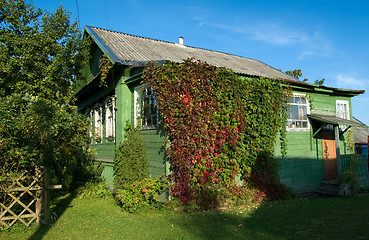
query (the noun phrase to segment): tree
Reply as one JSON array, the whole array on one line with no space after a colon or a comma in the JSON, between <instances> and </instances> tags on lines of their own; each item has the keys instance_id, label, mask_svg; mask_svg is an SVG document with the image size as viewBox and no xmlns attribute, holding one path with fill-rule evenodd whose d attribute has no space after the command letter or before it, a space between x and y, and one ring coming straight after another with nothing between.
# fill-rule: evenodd
<instances>
[{"instance_id":1,"label":"tree","mask_svg":"<svg viewBox=\"0 0 369 240\"><path fill-rule=\"evenodd\" d=\"M85 57L80 51L83 44L81 40L81 33L76 22L70 24L69 15L61 6L54 13L46 12L38 9L22 0L0 0L0 97L7 96L13 93L18 93L23 94L27 93L48 99L52 99L64 103L68 102L73 95L72 88Z\"/></svg>"},{"instance_id":2,"label":"tree","mask_svg":"<svg viewBox=\"0 0 369 240\"><path fill-rule=\"evenodd\" d=\"M291 76L296 78L297 79L301 79L299 78L303 76L302 75L301 69L296 69L294 70L290 70L286 71L286 75L287 74ZM302 80L302 82L306 82L309 80L305 78L305 79Z\"/></svg>"},{"instance_id":3,"label":"tree","mask_svg":"<svg viewBox=\"0 0 369 240\"><path fill-rule=\"evenodd\" d=\"M314 84L321 86L325 85L324 84L325 78L322 78L320 81L319 79L314 81Z\"/></svg>"},{"instance_id":4,"label":"tree","mask_svg":"<svg viewBox=\"0 0 369 240\"><path fill-rule=\"evenodd\" d=\"M300 79L301 76L302 78L302 74L301 69L296 69L294 70L290 70L286 71L286 75L287 74L291 76L297 78L295 79ZM322 78L320 81L319 79L314 81L315 86L316 85L323 86L324 84L325 78ZM306 78L302 80L302 82L306 82L309 80Z\"/></svg>"},{"instance_id":5,"label":"tree","mask_svg":"<svg viewBox=\"0 0 369 240\"><path fill-rule=\"evenodd\" d=\"M24 171L33 171L35 166L44 165L50 168L59 182L66 187L83 176L94 174L93 160L87 146L88 138L86 131L88 125L85 119L77 113L77 108L72 105L74 96L73 86L81 68L87 58L81 40L81 33L76 24L69 21L69 14L60 6L55 13L46 12L35 8L24 0L0 0L0 144L0 182Z\"/></svg>"}]
</instances>

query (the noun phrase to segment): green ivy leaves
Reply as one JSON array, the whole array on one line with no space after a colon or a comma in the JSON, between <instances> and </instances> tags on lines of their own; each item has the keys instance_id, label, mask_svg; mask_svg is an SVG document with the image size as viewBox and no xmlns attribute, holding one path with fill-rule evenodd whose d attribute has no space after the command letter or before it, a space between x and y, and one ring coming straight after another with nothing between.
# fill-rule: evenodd
<instances>
[{"instance_id":1,"label":"green ivy leaves","mask_svg":"<svg viewBox=\"0 0 369 240\"><path fill-rule=\"evenodd\" d=\"M194 194L202 189L205 184L218 184L222 186L233 186L236 174L249 172L253 165L259 152L264 151L272 152L276 137L281 131L282 146L285 152L286 113L287 109L286 102L288 98L289 90L282 87L279 81L271 79L243 77L228 69L213 66L194 59L188 59L181 63L170 62L159 66L152 62L147 65L144 71L144 82L153 89L162 118L162 122L171 142L167 154L170 160L172 171L171 179L174 180L173 191L185 204L199 194Z\"/></svg>"}]
</instances>

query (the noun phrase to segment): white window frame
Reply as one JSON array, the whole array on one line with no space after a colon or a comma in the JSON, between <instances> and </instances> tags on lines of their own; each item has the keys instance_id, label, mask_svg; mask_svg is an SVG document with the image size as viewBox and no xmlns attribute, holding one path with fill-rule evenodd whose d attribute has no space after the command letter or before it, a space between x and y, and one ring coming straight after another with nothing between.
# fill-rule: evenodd
<instances>
[{"instance_id":1,"label":"white window frame","mask_svg":"<svg viewBox=\"0 0 369 240\"><path fill-rule=\"evenodd\" d=\"M147 125L144 121L146 120L145 119L142 115L143 108L142 107L144 100L142 99L142 95L143 91L148 91L142 87L144 86L142 85L141 85L134 88L134 124L137 128L137 126L141 126L141 129L145 130L152 129L157 129L158 127L158 120L159 116L157 108L155 114L150 114L150 118L151 117L156 114L156 120L155 124L153 124ZM148 111L151 112L151 109Z\"/></svg>"},{"instance_id":2,"label":"white window frame","mask_svg":"<svg viewBox=\"0 0 369 240\"><path fill-rule=\"evenodd\" d=\"M306 114L310 114L310 105L309 98L307 94L293 93L293 96L290 97L302 97L306 99L306 103L304 104L288 103L288 105L295 105L302 106L306 105ZM290 117L290 113L288 113L287 124L287 131L309 131L310 129L310 123L306 115L307 126L308 127L302 128L291 127L288 123L288 121L293 120L293 119L288 118Z\"/></svg>"},{"instance_id":3,"label":"white window frame","mask_svg":"<svg viewBox=\"0 0 369 240\"><path fill-rule=\"evenodd\" d=\"M88 120L88 124L89 124L87 131L87 134L90 140L90 143L92 143L93 139L93 132L92 134L93 125L92 121L93 117L93 110L92 110L88 108L85 111L85 115Z\"/></svg>"},{"instance_id":4,"label":"white window frame","mask_svg":"<svg viewBox=\"0 0 369 240\"><path fill-rule=\"evenodd\" d=\"M109 142L109 138L113 138L113 142L115 142L115 99L116 97L115 96L111 96L110 98L109 96L105 103L105 132L106 142Z\"/></svg>"},{"instance_id":5,"label":"white window frame","mask_svg":"<svg viewBox=\"0 0 369 240\"><path fill-rule=\"evenodd\" d=\"M349 101L345 100L336 100L336 117L342 118L345 119L350 120L350 114ZM346 114L346 116L342 116L341 112L339 108L339 104L344 104L346 109L345 108ZM339 129L343 131L345 130L347 126L341 125L339 125Z\"/></svg>"},{"instance_id":6,"label":"white window frame","mask_svg":"<svg viewBox=\"0 0 369 240\"><path fill-rule=\"evenodd\" d=\"M100 142L98 143L102 143L103 129L103 121L102 123L103 115L102 106L98 105L96 105L96 107L94 109L94 131L95 141L97 144L97 139L100 138Z\"/></svg>"},{"instance_id":7,"label":"white window frame","mask_svg":"<svg viewBox=\"0 0 369 240\"><path fill-rule=\"evenodd\" d=\"M336 100L336 117L339 117L345 119L350 120L350 114L349 101L343 100ZM340 112L341 112L338 106L340 105L338 104L342 104L346 105L346 117L341 115Z\"/></svg>"}]
</instances>

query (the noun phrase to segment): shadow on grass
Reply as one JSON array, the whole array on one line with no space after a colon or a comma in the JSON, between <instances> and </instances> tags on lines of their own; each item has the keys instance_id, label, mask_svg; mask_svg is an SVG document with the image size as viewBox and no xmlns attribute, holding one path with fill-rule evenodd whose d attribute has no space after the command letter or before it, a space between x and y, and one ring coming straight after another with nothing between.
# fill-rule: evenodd
<instances>
[{"instance_id":1,"label":"shadow on grass","mask_svg":"<svg viewBox=\"0 0 369 240\"><path fill-rule=\"evenodd\" d=\"M76 191L70 192L71 193L67 193L60 191L62 192L53 192L52 196L51 197L50 216L51 216L48 224L43 225L39 226L37 230L27 239L30 240L40 240L44 238L44 237L53 226L69 207L71 207L70 205L72 201L76 196L77 195Z\"/></svg>"},{"instance_id":2,"label":"shadow on grass","mask_svg":"<svg viewBox=\"0 0 369 240\"><path fill-rule=\"evenodd\" d=\"M241 210L232 210L231 212L219 211L189 214L175 224L188 234L184 239L196 238L197 239L307 239L369 239L369 234L367 230L369 213L369 204L367 204L369 197L363 198L338 198L313 199L303 198L289 200L270 202L256 208L248 214Z\"/></svg>"},{"instance_id":3,"label":"shadow on grass","mask_svg":"<svg viewBox=\"0 0 369 240\"><path fill-rule=\"evenodd\" d=\"M279 236L267 231L267 224L263 221L264 217L256 210L251 215L247 215L242 211L231 210L233 212L218 211L190 214L184 217L183 222L174 223L188 233L182 239L191 239L191 238L208 240L217 239L278 239Z\"/></svg>"}]
</instances>

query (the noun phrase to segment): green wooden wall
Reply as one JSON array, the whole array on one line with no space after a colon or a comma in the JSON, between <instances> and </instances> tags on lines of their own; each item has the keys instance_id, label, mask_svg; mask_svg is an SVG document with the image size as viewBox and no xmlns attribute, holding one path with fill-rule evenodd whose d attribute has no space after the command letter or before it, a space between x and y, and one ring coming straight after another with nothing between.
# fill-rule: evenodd
<instances>
[{"instance_id":1,"label":"green wooden wall","mask_svg":"<svg viewBox=\"0 0 369 240\"><path fill-rule=\"evenodd\" d=\"M154 130L144 130L140 133L144 141L145 146L149 164L149 171L150 177L154 178L164 174L166 174L167 163L166 161L165 154L165 150L163 145L165 137L164 136L160 134L160 131Z\"/></svg>"},{"instance_id":2,"label":"green wooden wall","mask_svg":"<svg viewBox=\"0 0 369 240\"><path fill-rule=\"evenodd\" d=\"M114 93L116 95L115 130L115 142L107 143L104 137L102 143L94 143L89 146L97 152L96 161L101 162L104 167L103 175L107 181L109 186L113 188L113 178L114 180L113 170L115 151L116 146L124 139L124 128L127 120L133 123L133 93L135 86L139 85L139 81L132 83L126 83L133 75L137 74L140 70L133 68L126 67L121 69L121 71L116 71L114 75L108 77L115 77L115 80L108 79L109 83L115 82L115 88L111 89L112 84L107 85L110 87L97 87L94 92L80 101L80 107L86 107L101 99L103 99L110 94ZM149 165L149 172L151 177L153 178L166 173L168 166L165 160L165 154L163 144L165 138L161 130L143 130L141 133L146 148ZM103 126L105 123L105 119L103 116Z\"/></svg>"},{"instance_id":3,"label":"green wooden wall","mask_svg":"<svg viewBox=\"0 0 369 240\"><path fill-rule=\"evenodd\" d=\"M309 192L314 191L320 186L324 176L323 153L322 142L320 134L313 138L312 135L312 125L308 131L288 131L287 136L287 155L282 159L279 143L277 139L275 150L279 165L279 172L282 183L291 188L297 193ZM351 102L350 97L334 95L326 92L298 91L294 91L294 93L306 94L308 93L312 102L312 106L310 113L330 115L336 115L336 100L343 100L348 101L351 109ZM340 138L340 150L341 154L346 154L346 147L343 139L348 135L346 134Z\"/></svg>"},{"instance_id":4,"label":"green wooden wall","mask_svg":"<svg viewBox=\"0 0 369 240\"><path fill-rule=\"evenodd\" d=\"M85 89L79 100L79 109L83 109L88 107L112 94L116 94L115 131L115 142L106 142L104 138L102 143L92 144L90 147L96 149L97 153L96 159L101 162L105 168L103 172L108 184L112 187L113 181L113 161L115 153L115 146L120 143L123 139L126 120L133 122L133 95L134 87L139 84L140 79L135 79L136 74L142 72L142 67L131 67L115 66L113 72L109 74L107 79L108 87L103 87L99 85L100 79L95 77L99 74L99 59L102 54L100 48L94 43L91 48L91 53L92 57L88 67L84 69L84 73L89 80L80 82L79 89L89 83L89 88ZM281 159L278 141L274 150L280 164L279 171L282 182L293 189L296 193L312 191L319 187L324 175L323 162L322 141L319 134L313 139L311 127L309 131L290 131L287 135L288 147L287 156ZM143 130L141 134L145 144L149 161L149 170L151 177L156 177L162 174L169 174L169 165L166 161L163 145L164 139L163 133L160 128L159 130ZM311 113L331 115L335 115L336 100L345 100L349 102L351 110L351 102L350 97L343 95L339 96L328 89L323 89L319 88L315 89L302 86L292 86L295 93L305 94L308 93L311 99L312 105ZM343 136L340 142L341 153L345 154L345 145L343 140L345 136ZM95 78L93 82L90 81Z\"/></svg>"}]
</instances>

